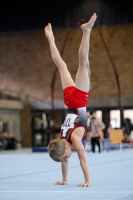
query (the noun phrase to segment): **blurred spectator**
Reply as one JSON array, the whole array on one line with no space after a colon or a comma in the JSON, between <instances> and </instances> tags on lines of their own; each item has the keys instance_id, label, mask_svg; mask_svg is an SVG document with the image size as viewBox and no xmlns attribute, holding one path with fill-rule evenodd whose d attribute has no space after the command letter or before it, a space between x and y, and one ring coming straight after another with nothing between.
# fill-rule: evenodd
<instances>
[{"instance_id":1,"label":"blurred spectator","mask_svg":"<svg viewBox=\"0 0 133 200\"><path fill-rule=\"evenodd\" d=\"M129 118L125 118L127 119L124 119L123 128L122 127L124 134L124 138L122 142L129 143L130 141L130 137L131 133L133 130L133 125L130 119Z\"/></svg>"},{"instance_id":2,"label":"blurred spectator","mask_svg":"<svg viewBox=\"0 0 133 200\"><path fill-rule=\"evenodd\" d=\"M17 148L17 145L18 141L13 134L7 134L6 138L5 136L6 140L7 143L5 148L6 150L15 149Z\"/></svg>"},{"instance_id":3,"label":"blurred spectator","mask_svg":"<svg viewBox=\"0 0 133 200\"><path fill-rule=\"evenodd\" d=\"M1 116L0 119L0 136L3 132L3 121Z\"/></svg>"},{"instance_id":4,"label":"blurred spectator","mask_svg":"<svg viewBox=\"0 0 133 200\"><path fill-rule=\"evenodd\" d=\"M128 135L129 137L131 133L131 132L133 129L133 125L130 119L129 118L125 118L127 119L124 119L123 128L124 133Z\"/></svg>"},{"instance_id":5,"label":"blurred spectator","mask_svg":"<svg viewBox=\"0 0 133 200\"><path fill-rule=\"evenodd\" d=\"M3 149L8 150L12 149L16 149L17 147L18 141L13 134L10 133L6 134L8 133L4 133L4 134L0 136L0 142L2 142Z\"/></svg>"},{"instance_id":6,"label":"blurred spectator","mask_svg":"<svg viewBox=\"0 0 133 200\"><path fill-rule=\"evenodd\" d=\"M95 146L97 145L99 150L99 154L101 152L100 141L101 143L100 139L101 131L103 131L104 128L105 130L105 125L102 121L98 120L95 116L92 116L90 124L91 124L90 132L91 144L92 148L92 152L95 153Z\"/></svg>"},{"instance_id":7,"label":"blurred spectator","mask_svg":"<svg viewBox=\"0 0 133 200\"><path fill-rule=\"evenodd\" d=\"M7 129L8 129L7 125L7 121L3 120L1 116L0 119L0 143L2 147L2 149L7 149L5 150L12 149L16 149L17 147L18 141L13 134L9 133L8 133Z\"/></svg>"}]
</instances>

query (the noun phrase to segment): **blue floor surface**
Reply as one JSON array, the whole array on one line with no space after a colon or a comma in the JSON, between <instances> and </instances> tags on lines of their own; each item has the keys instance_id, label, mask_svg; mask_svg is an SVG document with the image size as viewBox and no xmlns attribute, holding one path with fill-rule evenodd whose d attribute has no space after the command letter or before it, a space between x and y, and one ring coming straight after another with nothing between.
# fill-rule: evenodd
<instances>
[{"instance_id":1,"label":"blue floor surface","mask_svg":"<svg viewBox=\"0 0 133 200\"><path fill-rule=\"evenodd\" d=\"M78 157L76 152L73 152L72 156L69 158L68 185L62 186L54 185L55 182L61 180L61 170L60 163L54 161L49 157L48 153L34 153L29 150L28 153L22 151L17 153L14 150L14 153L6 152L7 153L0 152L0 200L67 200L133 200L133 150L116 151L102 152L100 155L97 151L94 155L92 152L86 152L91 178L91 187L81 188L77 187L78 184L84 182L82 171L79 162Z\"/></svg>"}]
</instances>

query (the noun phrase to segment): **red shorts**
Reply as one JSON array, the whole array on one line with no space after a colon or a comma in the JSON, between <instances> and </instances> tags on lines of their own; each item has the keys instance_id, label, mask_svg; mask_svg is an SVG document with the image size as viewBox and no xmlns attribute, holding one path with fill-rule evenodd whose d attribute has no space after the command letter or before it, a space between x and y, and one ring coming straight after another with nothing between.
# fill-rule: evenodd
<instances>
[{"instance_id":1,"label":"red shorts","mask_svg":"<svg viewBox=\"0 0 133 200\"><path fill-rule=\"evenodd\" d=\"M77 108L86 107L88 102L88 97L90 94L90 92L86 92L79 89L74 86L68 86L70 87L66 87L64 90L64 104L69 108Z\"/></svg>"}]
</instances>

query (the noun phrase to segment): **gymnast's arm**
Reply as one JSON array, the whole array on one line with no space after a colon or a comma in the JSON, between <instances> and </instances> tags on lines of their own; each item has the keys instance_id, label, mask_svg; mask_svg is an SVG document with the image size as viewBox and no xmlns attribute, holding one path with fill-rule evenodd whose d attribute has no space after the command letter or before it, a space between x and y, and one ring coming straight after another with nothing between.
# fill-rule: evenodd
<instances>
[{"instance_id":1,"label":"gymnast's arm","mask_svg":"<svg viewBox=\"0 0 133 200\"><path fill-rule=\"evenodd\" d=\"M67 184L67 180L68 166L68 158L65 158L63 162L61 162L62 174L62 181L54 183L56 184L54 185L66 185Z\"/></svg>"},{"instance_id":2,"label":"gymnast's arm","mask_svg":"<svg viewBox=\"0 0 133 200\"><path fill-rule=\"evenodd\" d=\"M85 153L84 147L81 141L78 137L74 138L73 139L73 145L76 150L77 151L80 162L80 165L82 169L84 175L85 181L83 184L80 184L77 186L82 187L86 187L90 186L90 178L89 169Z\"/></svg>"}]
</instances>

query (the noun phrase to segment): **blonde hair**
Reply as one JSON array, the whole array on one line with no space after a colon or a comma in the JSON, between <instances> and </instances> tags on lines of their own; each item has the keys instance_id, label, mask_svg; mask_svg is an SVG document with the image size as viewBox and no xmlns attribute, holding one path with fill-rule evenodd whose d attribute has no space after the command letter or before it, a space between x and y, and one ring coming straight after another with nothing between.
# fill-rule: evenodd
<instances>
[{"instance_id":1,"label":"blonde hair","mask_svg":"<svg viewBox=\"0 0 133 200\"><path fill-rule=\"evenodd\" d=\"M48 146L48 151L50 156L54 161L58 162L62 162L63 160L63 158L61 157L65 152L65 146L66 144L64 140L60 139L53 139L55 140L51 140Z\"/></svg>"}]
</instances>

